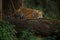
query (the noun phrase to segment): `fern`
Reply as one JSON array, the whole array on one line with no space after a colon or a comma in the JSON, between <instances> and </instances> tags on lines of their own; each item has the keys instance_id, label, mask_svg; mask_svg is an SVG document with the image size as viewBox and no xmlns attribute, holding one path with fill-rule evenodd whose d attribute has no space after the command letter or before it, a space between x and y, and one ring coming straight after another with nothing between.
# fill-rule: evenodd
<instances>
[{"instance_id":1,"label":"fern","mask_svg":"<svg viewBox=\"0 0 60 40\"><path fill-rule=\"evenodd\" d=\"M0 21L0 39L3 40L16 40L15 31L13 28L15 26L11 24L8 23L10 22L4 21Z\"/></svg>"}]
</instances>

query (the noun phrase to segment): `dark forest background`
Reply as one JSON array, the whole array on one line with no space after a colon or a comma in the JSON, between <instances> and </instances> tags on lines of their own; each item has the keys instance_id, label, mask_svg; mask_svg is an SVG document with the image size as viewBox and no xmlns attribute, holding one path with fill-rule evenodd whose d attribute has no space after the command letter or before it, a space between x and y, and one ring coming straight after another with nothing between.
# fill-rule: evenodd
<instances>
[{"instance_id":1,"label":"dark forest background","mask_svg":"<svg viewBox=\"0 0 60 40\"><path fill-rule=\"evenodd\" d=\"M3 40L5 39L5 40L13 40L14 39L15 40L15 36L14 37L11 37L15 33L13 32L14 30L13 29L15 29L15 31L16 32L15 35L16 35L16 37L18 40L60 40L60 0L2 0L2 10L4 11L2 13L3 14L3 20L5 20L5 21L0 21L0 26L1 26L0 31L1 34L0 34L0 40L2 39ZM43 12L43 18L42 19L29 19L29 20L24 20L24 21L22 21L20 20L20 14L17 20L12 14L15 13L16 10L19 9L20 7L27 7L27 8L38 9L38 10L41 10ZM6 21L10 21L6 23ZM13 27L12 26L11 24L13 24ZM56 19L56 20L53 20L53 19ZM52 20L50 20L51 18ZM11 34L9 34L10 32ZM3 37L3 35L5 36ZM8 34L9 36L7 36ZM12 3L13 3L13 6ZM11 23L11 24L8 23ZM3 24L1 25L1 24ZM5 32L3 33L3 32ZM48 19L48 20L47 20ZM18 21L19 20L19 21ZM14 28L13 28L14 27ZM4 29L4 30L3 29ZM3 31L2 31L3 30ZM1 35L2 35L2 36ZM10 36L10 37L9 37Z\"/></svg>"}]
</instances>

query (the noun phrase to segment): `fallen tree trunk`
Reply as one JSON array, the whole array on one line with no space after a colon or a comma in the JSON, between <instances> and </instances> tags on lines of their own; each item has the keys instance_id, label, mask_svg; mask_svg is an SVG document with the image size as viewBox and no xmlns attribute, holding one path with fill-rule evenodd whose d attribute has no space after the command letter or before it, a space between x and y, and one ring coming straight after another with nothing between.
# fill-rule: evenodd
<instances>
[{"instance_id":1,"label":"fallen tree trunk","mask_svg":"<svg viewBox=\"0 0 60 40\"><path fill-rule=\"evenodd\" d=\"M34 33L36 33L38 35L49 36L47 35L58 34L56 33L60 34L60 20L55 20L43 19L28 19L30 20L21 21L16 23L15 21L16 25L15 23L16 27L15 28L17 31L27 29L27 28L31 30L34 30L33 34Z\"/></svg>"}]
</instances>

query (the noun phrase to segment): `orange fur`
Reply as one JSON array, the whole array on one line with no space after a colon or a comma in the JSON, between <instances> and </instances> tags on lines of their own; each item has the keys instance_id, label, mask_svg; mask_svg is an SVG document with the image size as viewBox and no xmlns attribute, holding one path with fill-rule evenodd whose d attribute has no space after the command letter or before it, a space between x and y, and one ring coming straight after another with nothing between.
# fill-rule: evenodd
<instances>
[{"instance_id":1,"label":"orange fur","mask_svg":"<svg viewBox=\"0 0 60 40\"><path fill-rule=\"evenodd\" d=\"M37 10L29 8L21 8L17 10L17 12L21 12L24 16L25 14L25 18L29 19L33 19L36 18L35 16L33 16L35 12L37 16L37 17L38 18L42 18L42 12L39 10Z\"/></svg>"}]
</instances>

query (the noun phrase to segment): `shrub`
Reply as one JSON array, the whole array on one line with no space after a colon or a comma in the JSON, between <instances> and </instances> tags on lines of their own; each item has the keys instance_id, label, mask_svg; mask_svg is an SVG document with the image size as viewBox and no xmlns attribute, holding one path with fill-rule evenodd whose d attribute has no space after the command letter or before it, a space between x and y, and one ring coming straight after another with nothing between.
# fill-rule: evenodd
<instances>
[{"instance_id":1,"label":"shrub","mask_svg":"<svg viewBox=\"0 0 60 40\"><path fill-rule=\"evenodd\" d=\"M15 31L13 28L15 26L11 24L8 23L10 22L4 21L0 21L0 40L16 40Z\"/></svg>"}]
</instances>

